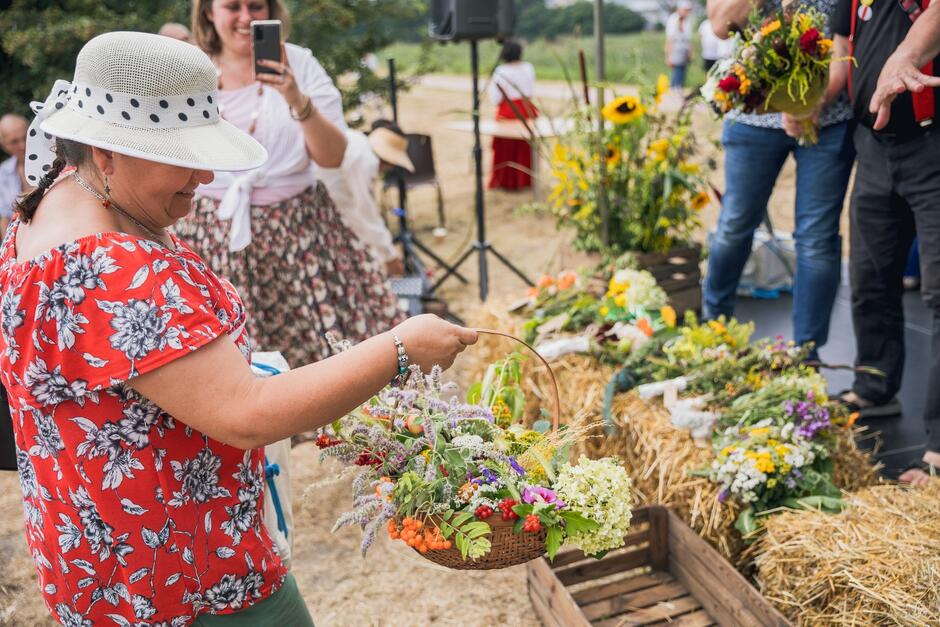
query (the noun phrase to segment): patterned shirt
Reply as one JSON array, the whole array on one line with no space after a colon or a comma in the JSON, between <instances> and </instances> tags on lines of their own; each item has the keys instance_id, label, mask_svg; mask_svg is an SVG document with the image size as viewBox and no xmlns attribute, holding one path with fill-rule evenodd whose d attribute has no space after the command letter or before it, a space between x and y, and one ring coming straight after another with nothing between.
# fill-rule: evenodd
<instances>
[{"instance_id":1,"label":"patterned shirt","mask_svg":"<svg viewBox=\"0 0 940 627\"><path fill-rule=\"evenodd\" d=\"M263 524L263 451L243 451L216 441L179 422L125 384L128 380L186 355L226 333L249 359L245 311L232 285L213 274L196 254L175 238L176 251L152 241L120 233L100 233L63 244L34 259L17 263L14 242L18 223L15 219L0 249L0 379L8 391L24 505L27 541L37 567L40 588L48 607L60 622L69 627L187 625L200 613L232 613L267 597L281 585L285 572Z\"/></svg>"},{"instance_id":2,"label":"patterned shirt","mask_svg":"<svg viewBox=\"0 0 940 627\"><path fill-rule=\"evenodd\" d=\"M853 114L847 94L843 89L834 101L824 108L820 116L819 126L824 127L853 119ZM778 113L763 114L749 113L743 113L739 111L732 111L725 118L756 127L783 129L782 115ZM831 22L839 0L799 0L800 5L812 7L818 10ZM768 12L780 10L781 6L781 0L769 0L764 3L764 7ZM827 33L831 34L831 26L827 26Z\"/></svg>"}]
</instances>

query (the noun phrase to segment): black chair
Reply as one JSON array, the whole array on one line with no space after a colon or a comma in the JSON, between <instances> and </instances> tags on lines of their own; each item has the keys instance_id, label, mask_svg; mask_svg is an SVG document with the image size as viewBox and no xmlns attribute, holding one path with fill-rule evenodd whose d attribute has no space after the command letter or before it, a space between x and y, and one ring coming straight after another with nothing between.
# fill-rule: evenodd
<instances>
[{"instance_id":1,"label":"black chair","mask_svg":"<svg viewBox=\"0 0 940 627\"><path fill-rule=\"evenodd\" d=\"M415 168L413 173L405 172L405 182L408 190L424 185L433 185L436 190L437 197L438 227L444 228L446 223L441 186L436 174L431 137L423 134L407 134L408 142L408 154ZM385 176L383 191L397 186L397 181L395 175Z\"/></svg>"}]
</instances>

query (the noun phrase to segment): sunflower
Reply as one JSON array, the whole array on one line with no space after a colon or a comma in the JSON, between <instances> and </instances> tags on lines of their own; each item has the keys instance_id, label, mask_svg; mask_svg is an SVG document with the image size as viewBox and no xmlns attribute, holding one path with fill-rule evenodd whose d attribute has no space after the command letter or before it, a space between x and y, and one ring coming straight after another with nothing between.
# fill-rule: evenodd
<instances>
[{"instance_id":1,"label":"sunflower","mask_svg":"<svg viewBox=\"0 0 940 627\"><path fill-rule=\"evenodd\" d=\"M603 108L602 113L603 117L614 124L627 124L640 118L644 113L644 107L638 98L629 95L620 97L609 103Z\"/></svg>"},{"instance_id":2,"label":"sunflower","mask_svg":"<svg viewBox=\"0 0 940 627\"><path fill-rule=\"evenodd\" d=\"M606 149L606 163L608 167L616 166L621 160L622 155L620 149L616 146L612 144L607 144Z\"/></svg>"},{"instance_id":3,"label":"sunflower","mask_svg":"<svg viewBox=\"0 0 940 627\"><path fill-rule=\"evenodd\" d=\"M690 202L691 206L695 211L699 211L709 204L710 200L710 197L707 191L701 191L693 197Z\"/></svg>"}]
</instances>

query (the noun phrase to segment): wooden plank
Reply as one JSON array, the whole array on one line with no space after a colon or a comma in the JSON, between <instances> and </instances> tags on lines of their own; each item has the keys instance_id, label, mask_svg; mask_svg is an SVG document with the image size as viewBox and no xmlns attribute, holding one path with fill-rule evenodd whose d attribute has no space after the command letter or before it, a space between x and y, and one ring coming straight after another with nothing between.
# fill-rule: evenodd
<instances>
[{"instance_id":1,"label":"wooden plank","mask_svg":"<svg viewBox=\"0 0 940 627\"><path fill-rule=\"evenodd\" d=\"M572 597L570 592L558 579L544 559L537 559L528 563L527 570L531 597L533 586L538 591L548 609L560 624L566 627L589 627L589 623Z\"/></svg>"},{"instance_id":2,"label":"wooden plank","mask_svg":"<svg viewBox=\"0 0 940 627\"><path fill-rule=\"evenodd\" d=\"M528 587L529 597L536 615L545 627L567 627L557 621L556 614L552 612L547 603L541 594L538 585L533 585L532 579L528 579Z\"/></svg>"},{"instance_id":3,"label":"wooden plank","mask_svg":"<svg viewBox=\"0 0 940 627\"><path fill-rule=\"evenodd\" d=\"M578 605L584 605L622 594L631 592L675 581L671 575L665 572L654 572L647 574L629 577L600 586L577 591L571 594Z\"/></svg>"},{"instance_id":4,"label":"wooden plank","mask_svg":"<svg viewBox=\"0 0 940 627\"><path fill-rule=\"evenodd\" d=\"M579 549L575 549L557 553L554 560L549 562L553 569L557 570L563 567L569 566L578 562L590 560L593 564L598 559L587 556ZM624 547L628 547L641 544L649 541L649 526L641 530L633 532L624 538ZM661 570L667 570L664 566Z\"/></svg>"},{"instance_id":5,"label":"wooden plank","mask_svg":"<svg viewBox=\"0 0 940 627\"><path fill-rule=\"evenodd\" d=\"M669 525L668 510L662 506L658 506L651 509L650 514L650 543L649 547L650 555L650 566L655 571L667 571L669 564Z\"/></svg>"},{"instance_id":6,"label":"wooden plank","mask_svg":"<svg viewBox=\"0 0 940 627\"><path fill-rule=\"evenodd\" d=\"M642 625L648 625L655 622L664 621L700 609L701 605L697 599L690 595L661 603L655 606L616 616L607 620L591 623L595 627L622 627Z\"/></svg>"},{"instance_id":7,"label":"wooden plank","mask_svg":"<svg viewBox=\"0 0 940 627\"><path fill-rule=\"evenodd\" d=\"M568 586L587 581L630 570L648 564L649 560L649 548L646 547L590 563L586 563L554 571L558 578L564 585Z\"/></svg>"},{"instance_id":8,"label":"wooden plank","mask_svg":"<svg viewBox=\"0 0 940 627\"><path fill-rule=\"evenodd\" d=\"M774 608L714 549L700 538L674 514L669 512L670 572L692 592L720 625L778 627L790 625L785 618Z\"/></svg>"},{"instance_id":9,"label":"wooden plank","mask_svg":"<svg viewBox=\"0 0 940 627\"><path fill-rule=\"evenodd\" d=\"M716 624L711 616L704 610L701 610L673 618L667 621L655 623L649 627L710 627Z\"/></svg>"},{"instance_id":10,"label":"wooden plank","mask_svg":"<svg viewBox=\"0 0 940 627\"><path fill-rule=\"evenodd\" d=\"M616 615L628 611L634 611L653 606L660 603L688 595L688 591L681 583L675 581L618 596L582 606L581 609L587 619L591 621Z\"/></svg>"}]
</instances>

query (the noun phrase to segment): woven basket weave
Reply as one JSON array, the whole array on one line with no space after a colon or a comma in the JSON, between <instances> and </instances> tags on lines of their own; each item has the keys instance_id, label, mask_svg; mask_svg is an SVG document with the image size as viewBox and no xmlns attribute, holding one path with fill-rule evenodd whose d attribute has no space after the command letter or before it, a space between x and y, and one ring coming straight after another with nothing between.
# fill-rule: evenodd
<instances>
[{"instance_id":1,"label":"woven basket weave","mask_svg":"<svg viewBox=\"0 0 940 627\"><path fill-rule=\"evenodd\" d=\"M500 569L525 563L542 556L546 550L545 542L546 532L544 528L536 533L525 532L513 533L514 521L503 521L497 512L485 521L491 526L491 533L488 537L491 543L491 550L484 556L476 560L464 559L458 549L454 546L449 549L429 550L423 554L414 549L419 555L439 565L456 570L483 570ZM511 335L494 330L476 329L478 333L501 336L514 340L529 349L546 367L552 387L553 401L553 431L557 431L559 425L560 409L560 400L556 378L548 362L529 345L523 341Z\"/></svg>"}]
</instances>

